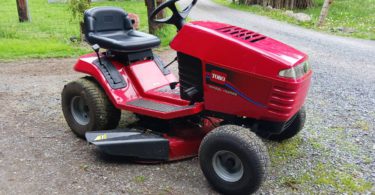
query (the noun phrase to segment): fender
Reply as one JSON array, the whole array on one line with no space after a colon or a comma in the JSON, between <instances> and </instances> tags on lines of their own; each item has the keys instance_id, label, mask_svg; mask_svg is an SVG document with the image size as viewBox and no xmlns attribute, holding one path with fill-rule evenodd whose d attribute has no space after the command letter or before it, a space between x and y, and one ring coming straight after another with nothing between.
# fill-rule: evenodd
<instances>
[{"instance_id":1,"label":"fender","mask_svg":"<svg viewBox=\"0 0 375 195\"><path fill-rule=\"evenodd\" d=\"M101 69L96 64L98 59L95 53L86 55L81 56L74 67L75 71L87 74L93 77L99 84L102 87L112 103L117 109L124 110L163 119L168 119L195 114L201 112L203 108L203 104L201 103L194 106L189 105L189 102L184 100L173 100L174 103L180 103L177 105L169 103L165 104L165 99L172 103L171 97L151 98L151 102L147 97L154 97L153 93L159 93L153 90L159 87L162 87L157 85L147 91L140 86L137 87L141 81L147 82L141 86L151 86L153 79L146 77L141 77L150 71L149 70L144 68L137 68L141 70L134 70L134 67L141 65L149 64L149 60L148 62L126 66L114 60L110 60L111 63L117 74L124 80L125 84L123 87L119 88L113 85L113 78L109 83ZM139 105L139 102L147 102L157 106L160 105L174 109L173 112L171 111L166 112L161 110L146 108ZM169 74L164 77L165 83L157 82L158 84L162 85L176 80L173 74ZM156 69L154 70L161 74L162 73L155 63ZM158 79L162 77L154 77ZM133 70L129 68L133 67ZM145 73L143 70L147 70ZM136 74L132 73L136 71ZM107 62L101 61L105 63Z\"/></svg>"},{"instance_id":2,"label":"fender","mask_svg":"<svg viewBox=\"0 0 375 195\"><path fill-rule=\"evenodd\" d=\"M135 88L131 82L127 73L121 64L115 61L111 61L111 62L117 70L122 78L123 78L126 84L124 85L125 87L114 89L107 81L105 77L100 70L94 63L98 58L97 58L95 53L91 53L80 57L77 62L74 66L75 71L87 74L95 78L95 79L104 90L110 100L116 108L120 109L124 109L126 106L126 102L136 99L140 97L140 95Z\"/></svg>"}]
</instances>

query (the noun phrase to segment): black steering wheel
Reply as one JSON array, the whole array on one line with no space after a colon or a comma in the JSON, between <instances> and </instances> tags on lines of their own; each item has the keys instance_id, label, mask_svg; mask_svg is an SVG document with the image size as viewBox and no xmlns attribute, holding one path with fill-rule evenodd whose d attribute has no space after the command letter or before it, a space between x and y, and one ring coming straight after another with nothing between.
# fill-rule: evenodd
<instances>
[{"instance_id":1,"label":"black steering wheel","mask_svg":"<svg viewBox=\"0 0 375 195\"><path fill-rule=\"evenodd\" d=\"M169 0L165 2L164 2L157 7L151 14L149 18L151 22L160 23L171 24L175 25L178 30L180 30L184 24L186 19L190 12L192 8L197 2L197 0L193 0L188 6L181 11L178 11L178 10L175 4L175 3L180 0ZM166 18L160 19L156 19L155 16L165 8L169 8L172 12L172 16Z\"/></svg>"}]
</instances>

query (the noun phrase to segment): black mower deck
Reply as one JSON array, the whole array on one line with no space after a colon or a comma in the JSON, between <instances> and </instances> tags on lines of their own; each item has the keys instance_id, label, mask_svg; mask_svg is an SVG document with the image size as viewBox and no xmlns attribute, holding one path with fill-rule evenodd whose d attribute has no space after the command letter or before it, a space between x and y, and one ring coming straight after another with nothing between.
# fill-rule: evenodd
<instances>
[{"instance_id":1,"label":"black mower deck","mask_svg":"<svg viewBox=\"0 0 375 195\"><path fill-rule=\"evenodd\" d=\"M147 131L142 131L134 129L126 129L117 129L113 130L97 131L87 132L85 136L86 136L87 141L97 146L103 152L110 155L132 157L141 159L158 160L168 160L169 156L169 141L161 136L151 133Z\"/></svg>"}]
</instances>

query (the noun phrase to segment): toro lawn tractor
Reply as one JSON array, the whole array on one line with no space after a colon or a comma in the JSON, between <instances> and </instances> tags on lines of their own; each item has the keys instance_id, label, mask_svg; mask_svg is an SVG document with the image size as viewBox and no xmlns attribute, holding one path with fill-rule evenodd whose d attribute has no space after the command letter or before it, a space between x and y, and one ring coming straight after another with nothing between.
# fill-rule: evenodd
<instances>
[{"instance_id":1,"label":"toro lawn tractor","mask_svg":"<svg viewBox=\"0 0 375 195\"><path fill-rule=\"evenodd\" d=\"M154 10L150 18L152 22L176 25L178 32L170 44L171 48L177 51L177 56L179 75L178 80L169 70L162 60L152 52L152 48L159 46L160 40L155 36L134 30L125 10L113 7L98 7L87 10L84 15L85 38L92 46L95 52L80 57L74 67L76 71L88 74L88 76L67 84L62 91L62 109L66 120L72 131L80 137L84 137L106 154L126 157L140 161L170 161L184 159L198 155L201 168L209 183L218 191L225 194L248 194L256 191L265 179L269 162L268 152L259 137L279 141L293 137L304 127L305 111L303 107L310 83L312 72L307 62L307 55L289 46L256 32L227 24L204 21L184 22L197 0L193 0L190 5L180 11L175 4L178 0L168 0ZM139 121L125 129L117 129L122 109L138 115ZM170 17L163 19L155 19L156 14L167 7L173 12ZM100 53L100 48L106 49Z\"/></svg>"}]
</instances>

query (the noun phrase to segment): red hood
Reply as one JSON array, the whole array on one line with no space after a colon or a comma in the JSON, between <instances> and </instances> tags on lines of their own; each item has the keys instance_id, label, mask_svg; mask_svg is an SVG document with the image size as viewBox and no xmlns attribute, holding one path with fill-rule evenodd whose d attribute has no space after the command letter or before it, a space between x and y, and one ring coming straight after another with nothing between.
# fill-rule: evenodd
<instances>
[{"instance_id":1,"label":"red hood","mask_svg":"<svg viewBox=\"0 0 375 195\"><path fill-rule=\"evenodd\" d=\"M280 71L291 67L301 63L308 59L307 55L285 44L263 35L249 30L222 23L201 21L194 22L185 24L170 44L173 49L179 52L198 58L208 64L213 64L234 70L255 74L266 77L277 78Z\"/></svg>"},{"instance_id":2,"label":"red hood","mask_svg":"<svg viewBox=\"0 0 375 195\"><path fill-rule=\"evenodd\" d=\"M293 66L307 59L307 55L302 52L297 50L294 48L283 43L261 34L253 31L223 23L202 21L196 21L191 23L191 24L205 28L208 30L213 30L225 36L229 39L238 43L252 50L256 51L266 57L282 63L288 66Z\"/></svg>"}]
</instances>

